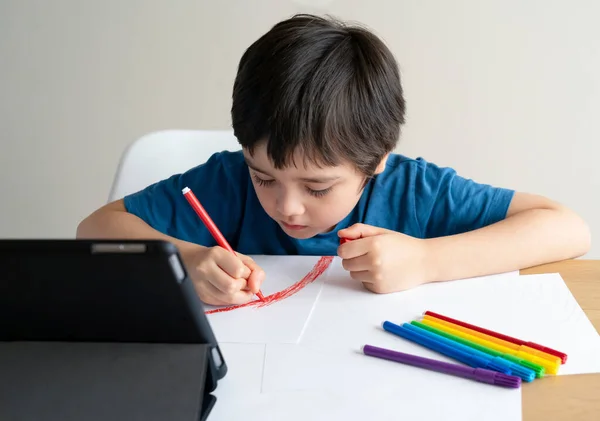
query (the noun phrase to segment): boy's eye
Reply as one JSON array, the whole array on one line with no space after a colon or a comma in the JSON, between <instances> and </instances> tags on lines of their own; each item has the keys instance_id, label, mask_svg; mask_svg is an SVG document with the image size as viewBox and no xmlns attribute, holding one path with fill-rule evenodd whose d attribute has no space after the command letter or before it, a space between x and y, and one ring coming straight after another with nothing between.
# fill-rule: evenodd
<instances>
[{"instance_id":1,"label":"boy's eye","mask_svg":"<svg viewBox=\"0 0 600 421\"><path fill-rule=\"evenodd\" d=\"M332 187L329 187L325 189L319 190L317 190L311 189L307 187L308 193L316 197L322 197L329 193L332 189Z\"/></svg>"},{"instance_id":2,"label":"boy's eye","mask_svg":"<svg viewBox=\"0 0 600 421\"><path fill-rule=\"evenodd\" d=\"M266 180L260 177L255 174L251 174L256 183L261 186L266 187L272 186L276 181L272 179ZM306 187L309 194L315 197L322 197L329 193L332 189L332 186L325 189L320 190L316 190Z\"/></svg>"},{"instance_id":3,"label":"boy's eye","mask_svg":"<svg viewBox=\"0 0 600 421\"><path fill-rule=\"evenodd\" d=\"M259 177L255 174L253 174L253 177L256 182L261 186L269 186L273 184L275 180L265 180Z\"/></svg>"}]
</instances>

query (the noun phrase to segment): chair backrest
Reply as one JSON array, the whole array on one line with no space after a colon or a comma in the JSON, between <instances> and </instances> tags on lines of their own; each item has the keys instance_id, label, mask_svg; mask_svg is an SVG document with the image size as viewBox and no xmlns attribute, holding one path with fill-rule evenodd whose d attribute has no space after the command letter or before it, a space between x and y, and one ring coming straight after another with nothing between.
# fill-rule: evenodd
<instances>
[{"instance_id":1,"label":"chair backrest","mask_svg":"<svg viewBox=\"0 0 600 421\"><path fill-rule=\"evenodd\" d=\"M186 130L167 130L148 134L133 142L123 153L115 176L109 196L109 202L122 198L126 195L140 190L151 184L187 170L207 161L212 154L225 150L234 151L242 149L231 130L210 130L206 131Z\"/></svg>"}]
</instances>

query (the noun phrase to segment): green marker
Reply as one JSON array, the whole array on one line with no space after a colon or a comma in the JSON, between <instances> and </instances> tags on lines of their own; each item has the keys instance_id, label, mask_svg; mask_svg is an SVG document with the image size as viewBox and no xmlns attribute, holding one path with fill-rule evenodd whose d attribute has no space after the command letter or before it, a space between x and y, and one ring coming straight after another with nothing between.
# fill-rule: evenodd
<instances>
[{"instance_id":1,"label":"green marker","mask_svg":"<svg viewBox=\"0 0 600 421\"><path fill-rule=\"evenodd\" d=\"M464 345L469 346L480 351L497 357L501 357L505 359L530 369L534 371L537 378L541 378L544 377L545 371L544 367L534 363L519 358L512 355L503 353L486 347L473 342L448 333L416 321L410 323L416 326L460 343Z\"/></svg>"}]
</instances>

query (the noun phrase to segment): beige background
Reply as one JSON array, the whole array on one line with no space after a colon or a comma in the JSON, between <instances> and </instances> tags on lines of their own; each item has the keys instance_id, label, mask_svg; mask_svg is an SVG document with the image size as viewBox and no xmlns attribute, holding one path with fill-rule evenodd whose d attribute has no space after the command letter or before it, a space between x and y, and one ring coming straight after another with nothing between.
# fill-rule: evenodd
<instances>
[{"instance_id":1,"label":"beige background","mask_svg":"<svg viewBox=\"0 0 600 421\"><path fill-rule=\"evenodd\" d=\"M174 0L115 0L93 1L65 0L0 0L0 237L73 237L78 221L106 201L120 154L129 143L148 132L169 128L208 129L228 128L231 88L238 60L246 47L276 22L297 12L327 13L365 23L383 37L400 61L408 106L408 121L398 151L411 156L422 156L441 165L454 167L462 174L480 181L548 195L570 206L582 214L593 228L594 246L588 257L600 257L600 172L598 168L600 124L600 1L574 1L510 0L336 1L232 0L210 1Z\"/></svg>"}]
</instances>

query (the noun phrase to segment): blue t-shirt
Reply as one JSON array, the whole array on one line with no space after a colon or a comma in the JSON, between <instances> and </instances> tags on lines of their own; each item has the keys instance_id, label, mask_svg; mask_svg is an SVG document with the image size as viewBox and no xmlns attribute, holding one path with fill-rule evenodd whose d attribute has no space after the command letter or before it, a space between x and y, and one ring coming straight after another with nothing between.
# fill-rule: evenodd
<instances>
[{"instance_id":1,"label":"blue t-shirt","mask_svg":"<svg viewBox=\"0 0 600 421\"><path fill-rule=\"evenodd\" d=\"M192 190L227 240L236 251L245 254L336 256L339 239L337 231L359 222L392 230L419 238L430 238L450 235L477 229L504 219L513 196L514 191L475 182L457 175L453 169L439 167L420 158L412 159L396 154L389 155L385 170L370 180L353 210L329 232L320 234L308 239L295 239L285 234L278 224L267 215L257 198L242 152L223 152L215 153L206 163L152 185L138 192L124 197L126 211L136 215L158 231L179 239L207 246L217 245L215 241L182 194L182 189L187 186Z\"/></svg>"}]
</instances>

